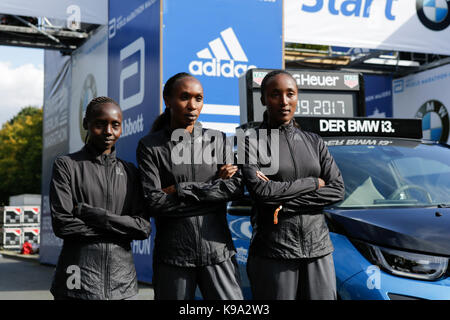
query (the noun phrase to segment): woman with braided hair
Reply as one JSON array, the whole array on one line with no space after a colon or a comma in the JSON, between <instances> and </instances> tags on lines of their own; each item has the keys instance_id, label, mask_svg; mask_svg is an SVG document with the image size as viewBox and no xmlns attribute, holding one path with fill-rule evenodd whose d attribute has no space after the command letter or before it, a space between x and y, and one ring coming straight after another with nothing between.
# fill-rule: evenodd
<instances>
[{"instance_id":1,"label":"woman with braided hair","mask_svg":"<svg viewBox=\"0 0 450 320\"><path fill-rule=\"evenodd\" d=\"M137 167L116 157L115 144L122 133L122 112L119 106L113 99L106 97L96 97L88 104L82 126L88 131L87 143L80 151L55 158L50 188L50 205L53 229L56 236L64 240L52 284L51 291L55 299L136 299L138 290L136 273L130 244L131 240L143 240L148 238L150 233L149 219L144 213L142 205L142 192Z\"/></svg>"}]
</instances>

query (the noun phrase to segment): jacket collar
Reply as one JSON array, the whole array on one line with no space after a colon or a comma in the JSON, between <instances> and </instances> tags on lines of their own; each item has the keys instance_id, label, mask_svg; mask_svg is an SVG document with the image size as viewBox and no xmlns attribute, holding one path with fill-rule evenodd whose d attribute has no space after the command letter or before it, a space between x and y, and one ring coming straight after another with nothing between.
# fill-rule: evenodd
<instances>
[{"instance_id":1,"label":"jacket collar","mask_svg":"<svg viewBox=\"0 0 450 320\"><path fill-rule=\"evenodd\" d=\"M290 131L295 130L296 127L294 125L294 119L292 119L288 124L284 124L277 127L271 127L266 119L261 124L260 128L269 129L278 129L281 131Z\"/></svg>"},{"instance_id":2,"label":"jacket collar","mask_svg":"<svg viewBox=\"0 0 450 320\"><path fill-rule=\"evenodd\" d=\"M86 153L87 153L90 159L96 162L101 164L112 163L116 162L116 150L115 146L112 147L111 152L110 154L102 154L96 150L93 146L88 143L81 149Z\"/></svg>"},{"instance_id":3,"label":"jacket collar","mask_svg":"<svg viewBox=\"0 0 450 320\"><path fill-rule=\"evenodd\" d=\"M191 138L197 138L197 137L202 135L203 128L201 122L197 121L194 123L194 127L191 133L190 134ZM170 125L166 125L164 128L164 130L167 136L170 138L174 130L174 129L171 128Z\"/></svg>"}]
</instances>

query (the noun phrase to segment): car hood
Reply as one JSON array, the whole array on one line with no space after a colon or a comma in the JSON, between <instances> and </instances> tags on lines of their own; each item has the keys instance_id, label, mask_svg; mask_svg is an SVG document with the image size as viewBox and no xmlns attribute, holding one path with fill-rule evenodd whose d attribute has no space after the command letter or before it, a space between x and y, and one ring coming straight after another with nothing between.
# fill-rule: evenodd
<instances>
[{"instance_id":1,"label":"car hood","mask_svg":"<svg viewBox=\"0 0 450 320\"><path fill-rule=\"evenodd\" d=\"M430 254L450 256L450 208L391 208L389 209L337 210L327 210L326 214L329 225L331 231L346 235L351 238L362 240L374 244L394 248L403 249Z\"/></svg>"}]
</instances>

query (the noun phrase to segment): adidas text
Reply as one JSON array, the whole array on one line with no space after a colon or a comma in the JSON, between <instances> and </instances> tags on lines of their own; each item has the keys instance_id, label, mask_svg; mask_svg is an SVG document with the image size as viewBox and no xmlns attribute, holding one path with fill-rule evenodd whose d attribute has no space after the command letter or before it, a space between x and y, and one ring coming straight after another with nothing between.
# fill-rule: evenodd
<instances>
[{"instance_id":1,"label":"adidas text","mask_svg":"<svg viewBox=\"0 0 450 320\"><path fill-rule=\"evenodd\" d=\"M234 60L232 60L225 62L215 59L210 60L212 61L205 62L197 60L192 61L189 65L189 71L192 75L203 76L219 77L221 76L229 78L238 77L243 74L248 70L257 67L253 65L248 66L244 64L235 64Z\"/></svg>"}]
</instances>

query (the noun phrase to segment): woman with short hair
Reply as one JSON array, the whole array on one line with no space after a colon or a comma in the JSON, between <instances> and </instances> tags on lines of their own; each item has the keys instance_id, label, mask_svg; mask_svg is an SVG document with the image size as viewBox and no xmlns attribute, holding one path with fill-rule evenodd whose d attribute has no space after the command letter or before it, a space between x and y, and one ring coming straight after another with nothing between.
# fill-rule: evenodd
<instances>
[{"instance_id":1,"label":"woman with short hair","mask_svg":"<svg viewBox=\"0 0 450 320\"><path fill-rule=\"evenodd\" d=\"M295 80L287 71L276 70L267 74L261 83L261 103L267 107L260 130L268 130L268 135L278 134L278 146L270 145L269 150L273 161L277 161L279 170L275 173L264 175L264 166L259 162L255 164L246 162L242 169L245 183L255 204L252 219L253 232L249 252L247 270L254 299L280 299L284 300L303 299L336 299L336 281L332 254L333 248L322 209L326 205L342 200L344 195L344 183L340 172L322 139L318 135L302 130L293 119L298 103L298 88ZM255 151L246 143L246 160Z\"/></svg>"},{"instance_id":2,"label":"woman with short hair","mask_svg":"<svg viewBox=\"0 0 450 320\"><path fill-rule=\"evenodd\" d=\"M195 298L195 292L197 285L204 299L225 300L243 299L240 284L239 272L235 256L236 252L227 223L226 212L227 201L241 197L243 193L242 179L237 167L222 160L226 160L225 135L218 131L203 128L197 120L203 107L203 87L196 78L186 73L179 73L170 78L164 86L163 96L166 107L165 111L153 124L152 132L140 140L137 152L137 157L142 180L145 200L151 215L155 217L156 229L153 268L153 283L156 300L168 299L175 300ZM217 156L224 149L225 159L208 162L203 157L209 150L215 150ZM212 135L216 139L208 139Z\"/></svg>"}]
</instances>

